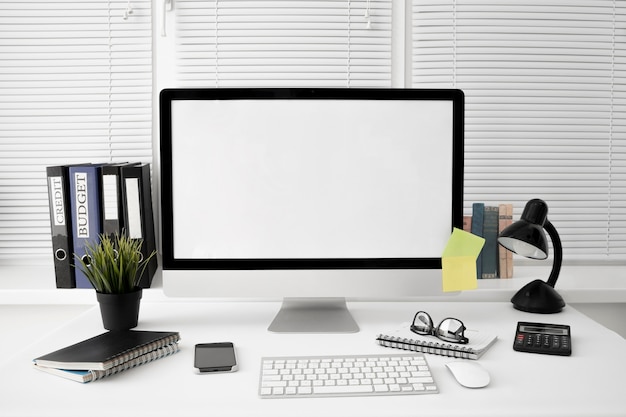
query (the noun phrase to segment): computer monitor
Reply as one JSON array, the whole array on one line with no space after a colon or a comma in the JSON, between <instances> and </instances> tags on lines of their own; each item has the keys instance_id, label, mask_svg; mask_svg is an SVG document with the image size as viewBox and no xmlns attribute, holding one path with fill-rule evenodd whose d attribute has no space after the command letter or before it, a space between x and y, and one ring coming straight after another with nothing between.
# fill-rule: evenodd
<instances>
[{"instance_id":1,"label":"computer monitor","mask_svg":"<svg viewBox=\"0 0 626 417\"><path fill-rule=\"evenodd\" d=\"M167 296L271 299L284 298L283 308L269 329L276 331L319 332L358 331L358 327L346 307L345 299L390 299L441 294L441 256L453 227L462 227L463 184L464 96L460 90L277 88L219 88L211 89L166 89L160 93L160 157L161 215L164 291Z\"/></svg>"}]
</instances>

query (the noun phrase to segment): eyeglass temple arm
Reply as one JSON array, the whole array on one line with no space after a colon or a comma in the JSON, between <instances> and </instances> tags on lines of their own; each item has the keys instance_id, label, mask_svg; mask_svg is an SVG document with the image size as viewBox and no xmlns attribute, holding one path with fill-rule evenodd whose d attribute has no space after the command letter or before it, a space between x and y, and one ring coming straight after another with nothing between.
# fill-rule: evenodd
<instances>
[{"instance_id":1,"label":"eyeglass temple arm","mask_svg":"<svg viewBox=\"0 0 626 417\"><path fill-rule=\"evenodd\" d=\"M548 279L547 284L554 288L558 278L560 271L562 263L562 246L560 238L555 228L550 221L546 219L543 227L551 238L554 252L554 257L552 270Z\"/></svg>"}]
</instances>

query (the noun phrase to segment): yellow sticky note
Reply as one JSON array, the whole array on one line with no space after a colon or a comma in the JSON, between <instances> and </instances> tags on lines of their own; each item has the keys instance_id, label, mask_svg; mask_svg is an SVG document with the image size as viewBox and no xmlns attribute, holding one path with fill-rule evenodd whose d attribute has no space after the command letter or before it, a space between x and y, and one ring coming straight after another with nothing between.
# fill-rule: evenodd
<instances>
[{"instance_id":1,"label":"yellow sticky note","mask_svg":"<svg viewBox=\"0 0 626 417\"><path fill-rule=\"evenodd\" d=\"M445 248L442 257L442 271L443 291L446 292L468 290L477 288L477 273L476 264L477 258L485 243L485 239L460 229L454 228Z\"/></svg>"}]
</instances>

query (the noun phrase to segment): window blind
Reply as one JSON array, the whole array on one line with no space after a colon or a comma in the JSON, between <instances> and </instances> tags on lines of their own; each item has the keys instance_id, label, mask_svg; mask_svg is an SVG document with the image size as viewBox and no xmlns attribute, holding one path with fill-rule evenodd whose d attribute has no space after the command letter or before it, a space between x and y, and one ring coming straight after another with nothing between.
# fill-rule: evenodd
<instances>
[{"instance_id":1,"label":"window blind","mask_svg":"<svg viewBox=\"0 0 626 417\"><path fill-rule=\"evenodd\" d=\"M391 0L370 0L354 1L320 0L293 1L289 0L176 0L176 35L178 86L191 87L391 87Z\"/></svg>"},{"instance_id":2,"label":"window blind","mask_svg":"<svg viewBox=\"0 0 626 417\"><path fill-rule=\"evenodd\" d=\"M11 1L3 0L0 4L0 264L18 260L52 259L45 166L87 162L151 161L152 39L150 0L64 1L27 0Z\"/></svg>"},{"instance_id":3,"label":"window blind","mask_svg":"<svg viewBox=\"0 0 626 417\"><path fill-rule=\"evenodd\" d=\"M466 164L465 197L466 213L471 214L471 202L514 202L514 219L518 219L526 201L535 197L544 199L549 205L549 218L558 230L563 242L565 259L626 261L626 88L626 2L606 0L521 0L511 1L489 0L414 0L412 4L412 86L417 87L455 87L464 90L466 97Z\"/></svg>"}]
</instances>

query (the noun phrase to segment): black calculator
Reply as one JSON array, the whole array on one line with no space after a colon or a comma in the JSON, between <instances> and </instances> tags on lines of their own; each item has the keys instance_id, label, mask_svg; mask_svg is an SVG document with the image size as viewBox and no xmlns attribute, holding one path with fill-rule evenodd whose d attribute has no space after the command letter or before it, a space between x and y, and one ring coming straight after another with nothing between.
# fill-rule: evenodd
<instances>
[{"instance_id":1,"label":"black calculator","mask_svg":"<svg viewBox=\"0 0 626 417\"><path fill-rule=\"evenodd\" d=\"M571 356L571 335L570 326L566 325L535 323L531 322L518 322L513 349L517 351L535 353L566 356Z\"/></svg>"}]
</instances>

